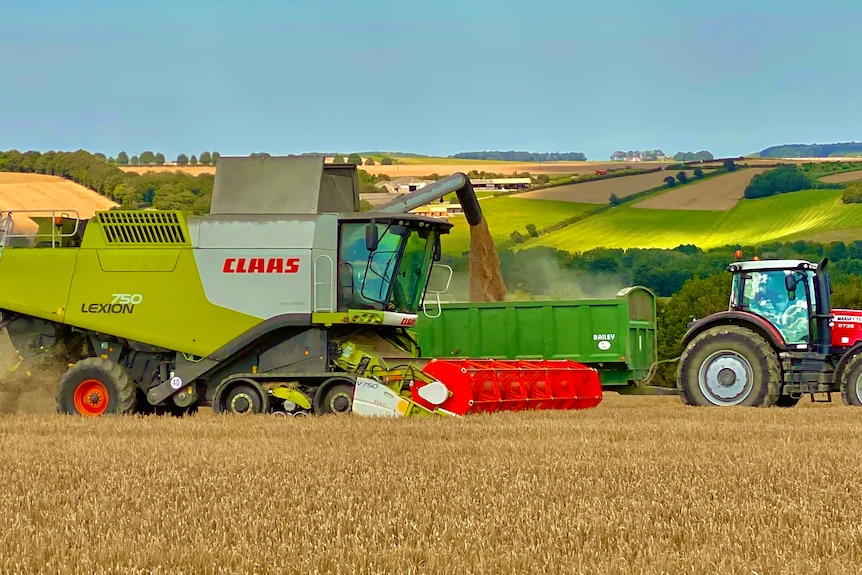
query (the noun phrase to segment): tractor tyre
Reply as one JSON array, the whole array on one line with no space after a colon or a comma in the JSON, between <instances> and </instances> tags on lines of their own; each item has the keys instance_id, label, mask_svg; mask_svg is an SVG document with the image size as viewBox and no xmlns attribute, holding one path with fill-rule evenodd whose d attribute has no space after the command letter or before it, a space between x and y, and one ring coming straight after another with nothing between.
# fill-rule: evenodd
<instances>
[{"instance_id":1,"label":"tractor tyre","mask_svg":"<svg viewBox=\"0 0 862 575\"><path fill-rule=\"evenodd\" d=\"M844 404L850 406L862 406L862 353L858 353L849 360L842 371L839 379L841 395Z\"/></svg>"},{"instance_id":2,"label":"tractor tyre","mask_svg":"<svg viewBox=\"0 0 862 575\"><path fill-rule=\"evenodd\" d=\"M698 406L752 406L767 407L775 405L780 396L782 381L780 364L776 353L765 339L750 329L740 326L726 325L713 327L696 336L682 353L677 370L677 384L683 404Z\"/></svg>"},{"instance_id":3,"label":"tractor tyre","mask_svg":"<svg viewBox=\"0 0 862 575\"><path fill-rule=\"evenodd\" d=\"M126 369L113 361L96 357L89 357L79 361L69 368L61 378L57 398L57 409L59 413L95 417L111 414L131 414L135 412L137 400L137 390Z\"/></svg>"},{"instance_id":4,"label":"tractor tyre","mask_svg":"<svg viewBox=\"0 0 862 575\"><path fill-rule=\"evenodd\" d=\"M322 385L318 391L318 414L322 415L327 414L334 414L339 415L352 413L353 407L353 399L355 387L352 381L341 378L329 380Z\"/></svg>"}]
</instances>

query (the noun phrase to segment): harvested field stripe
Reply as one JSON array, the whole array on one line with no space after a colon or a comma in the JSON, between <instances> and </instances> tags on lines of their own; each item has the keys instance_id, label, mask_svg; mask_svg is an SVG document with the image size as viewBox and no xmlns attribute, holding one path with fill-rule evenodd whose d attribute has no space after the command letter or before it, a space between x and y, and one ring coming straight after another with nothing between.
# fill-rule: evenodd
<instances>
[{"instance_id":1,"label":"harvested field stripe","mask_svg":"<svg viewBox=\"0 0 862 575\"><path fill-rule=\"evenodd\" d=\"M650 197L632 204L632 208L655 209L725 211L734 207L744 196L745 188L754 176L764 172L767 168L748 168L720 175L687 185L678 189L670 189L662 194Z\"/></svg>"},{"instance_id":2,"label":"harvested field stripe","mask_svg":"<svg viewBox=\"0 0 862 575\"><path fill-rule=\"evenodd\" d=\"M658 172L613 178L555 187L516 194L512 197L534 200L550 200L562 202L573 202L599 204L608 204L611 193L622 198L663 185L663 180L669 176L675 176L679 171L672 172L663 170ZM685 171L689 178L693 178L693 170Z\"/></svg>"},{"instance_id":3,"label":"harvested field stripe","mask_svg":"<svg viewBox=\"0 0 862 575\"><path fill-rule=\"evenodd\" d=\"M862 179L862 170L855 170L822 177L820 180L825 183L843 183L855 181Z\"/></svg>"}]
</instances>

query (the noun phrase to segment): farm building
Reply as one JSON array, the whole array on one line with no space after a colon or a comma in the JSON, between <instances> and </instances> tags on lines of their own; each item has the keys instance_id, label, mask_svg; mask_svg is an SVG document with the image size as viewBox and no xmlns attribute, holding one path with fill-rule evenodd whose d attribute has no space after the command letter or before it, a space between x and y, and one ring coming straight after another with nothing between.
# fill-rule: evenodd
<instances>
[{"instance_id":1,"label":"farm building","mask_svg":"<svg viewBox=\"0 0 862 575\"><path fill-rule=\"evenodd\" d=\"M405 176L389 181L378 182L375 186L381 190L385 189L389 193L408 193L419 189L429 184L433 183L433 180L423 180L415 177Z\"/></svg>"},{"instance_id":2,"label":"farm building","mask_svg":"<svg viewBox=\"0 0 862 575\"><path fill-rule=\"evenodd\" d=\"M410 213L431 217L446 218L458 214L464 214L460 204L454 204L447 202L441 203L433 203L413 209Z\"/></svg>"},{"instance_id":3,"label":"farm building","mask_svg":"<svg viewBox=\"0 0 862 575\"><path fill-rule=\"evenodd\" d=\"M529 188L532 183L532 179L528 178L506 178L484 179L471 179L471 183L476 191L495 190L522 189Z\"/></svg>"}]
</instances>

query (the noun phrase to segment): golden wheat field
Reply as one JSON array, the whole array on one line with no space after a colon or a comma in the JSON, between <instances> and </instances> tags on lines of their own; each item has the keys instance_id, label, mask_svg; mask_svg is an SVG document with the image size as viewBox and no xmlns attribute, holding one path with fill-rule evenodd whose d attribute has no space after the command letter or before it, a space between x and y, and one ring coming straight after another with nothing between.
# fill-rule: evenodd
<instances>
[{"instance_id":1,"label":"golden wheat field","mask_svg":"<svg viewBox=\"0 0 862 575\"><path fill-rule=\"evenodd\" d=\"M862 411L838 405L799 406L791 410L684 408L676 397L622 397L610 392L598 408L579 412L504 413L452 419L380 419L330 416L314 418L218 417L203 411L189 418L125 417L91 420L54 415L0 415L0 571L7 573L201 573L597 574L666 573L678 574L857 573L862 562L862 506L858 504Z\"/></svg>"}]
</instances>

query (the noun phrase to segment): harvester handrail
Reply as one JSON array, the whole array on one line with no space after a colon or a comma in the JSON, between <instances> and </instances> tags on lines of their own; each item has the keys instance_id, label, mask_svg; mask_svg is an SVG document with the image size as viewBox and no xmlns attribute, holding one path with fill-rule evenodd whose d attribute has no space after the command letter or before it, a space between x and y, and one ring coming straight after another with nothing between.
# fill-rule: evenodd
<instances>
[{"instance_id":1,"label":"harvester handrail","mask_svg":"<svg viewBox=\"0 0 862 575\"><path fill-rule=\"evenodd\" d=\"M2 221L2 229L0 229L0 239L2 239L1 247L5 247L9 238L29 238L48 234L42 234L38 233L38 228L35 233L10 233L10 228L14 230L14 221L12 218L13 214L49 214L51 218L55 218L59 217L72 219L72 214L74 214L74 229L68 233L58 232L55 225L51 227L51 248L56 247L56 243L57 238L73 237L77 235L81 218L79 213L75 210L41 210L23 209L21 210L4 210L0 211L0 221Z\"/></svg>"}]
</instances>

